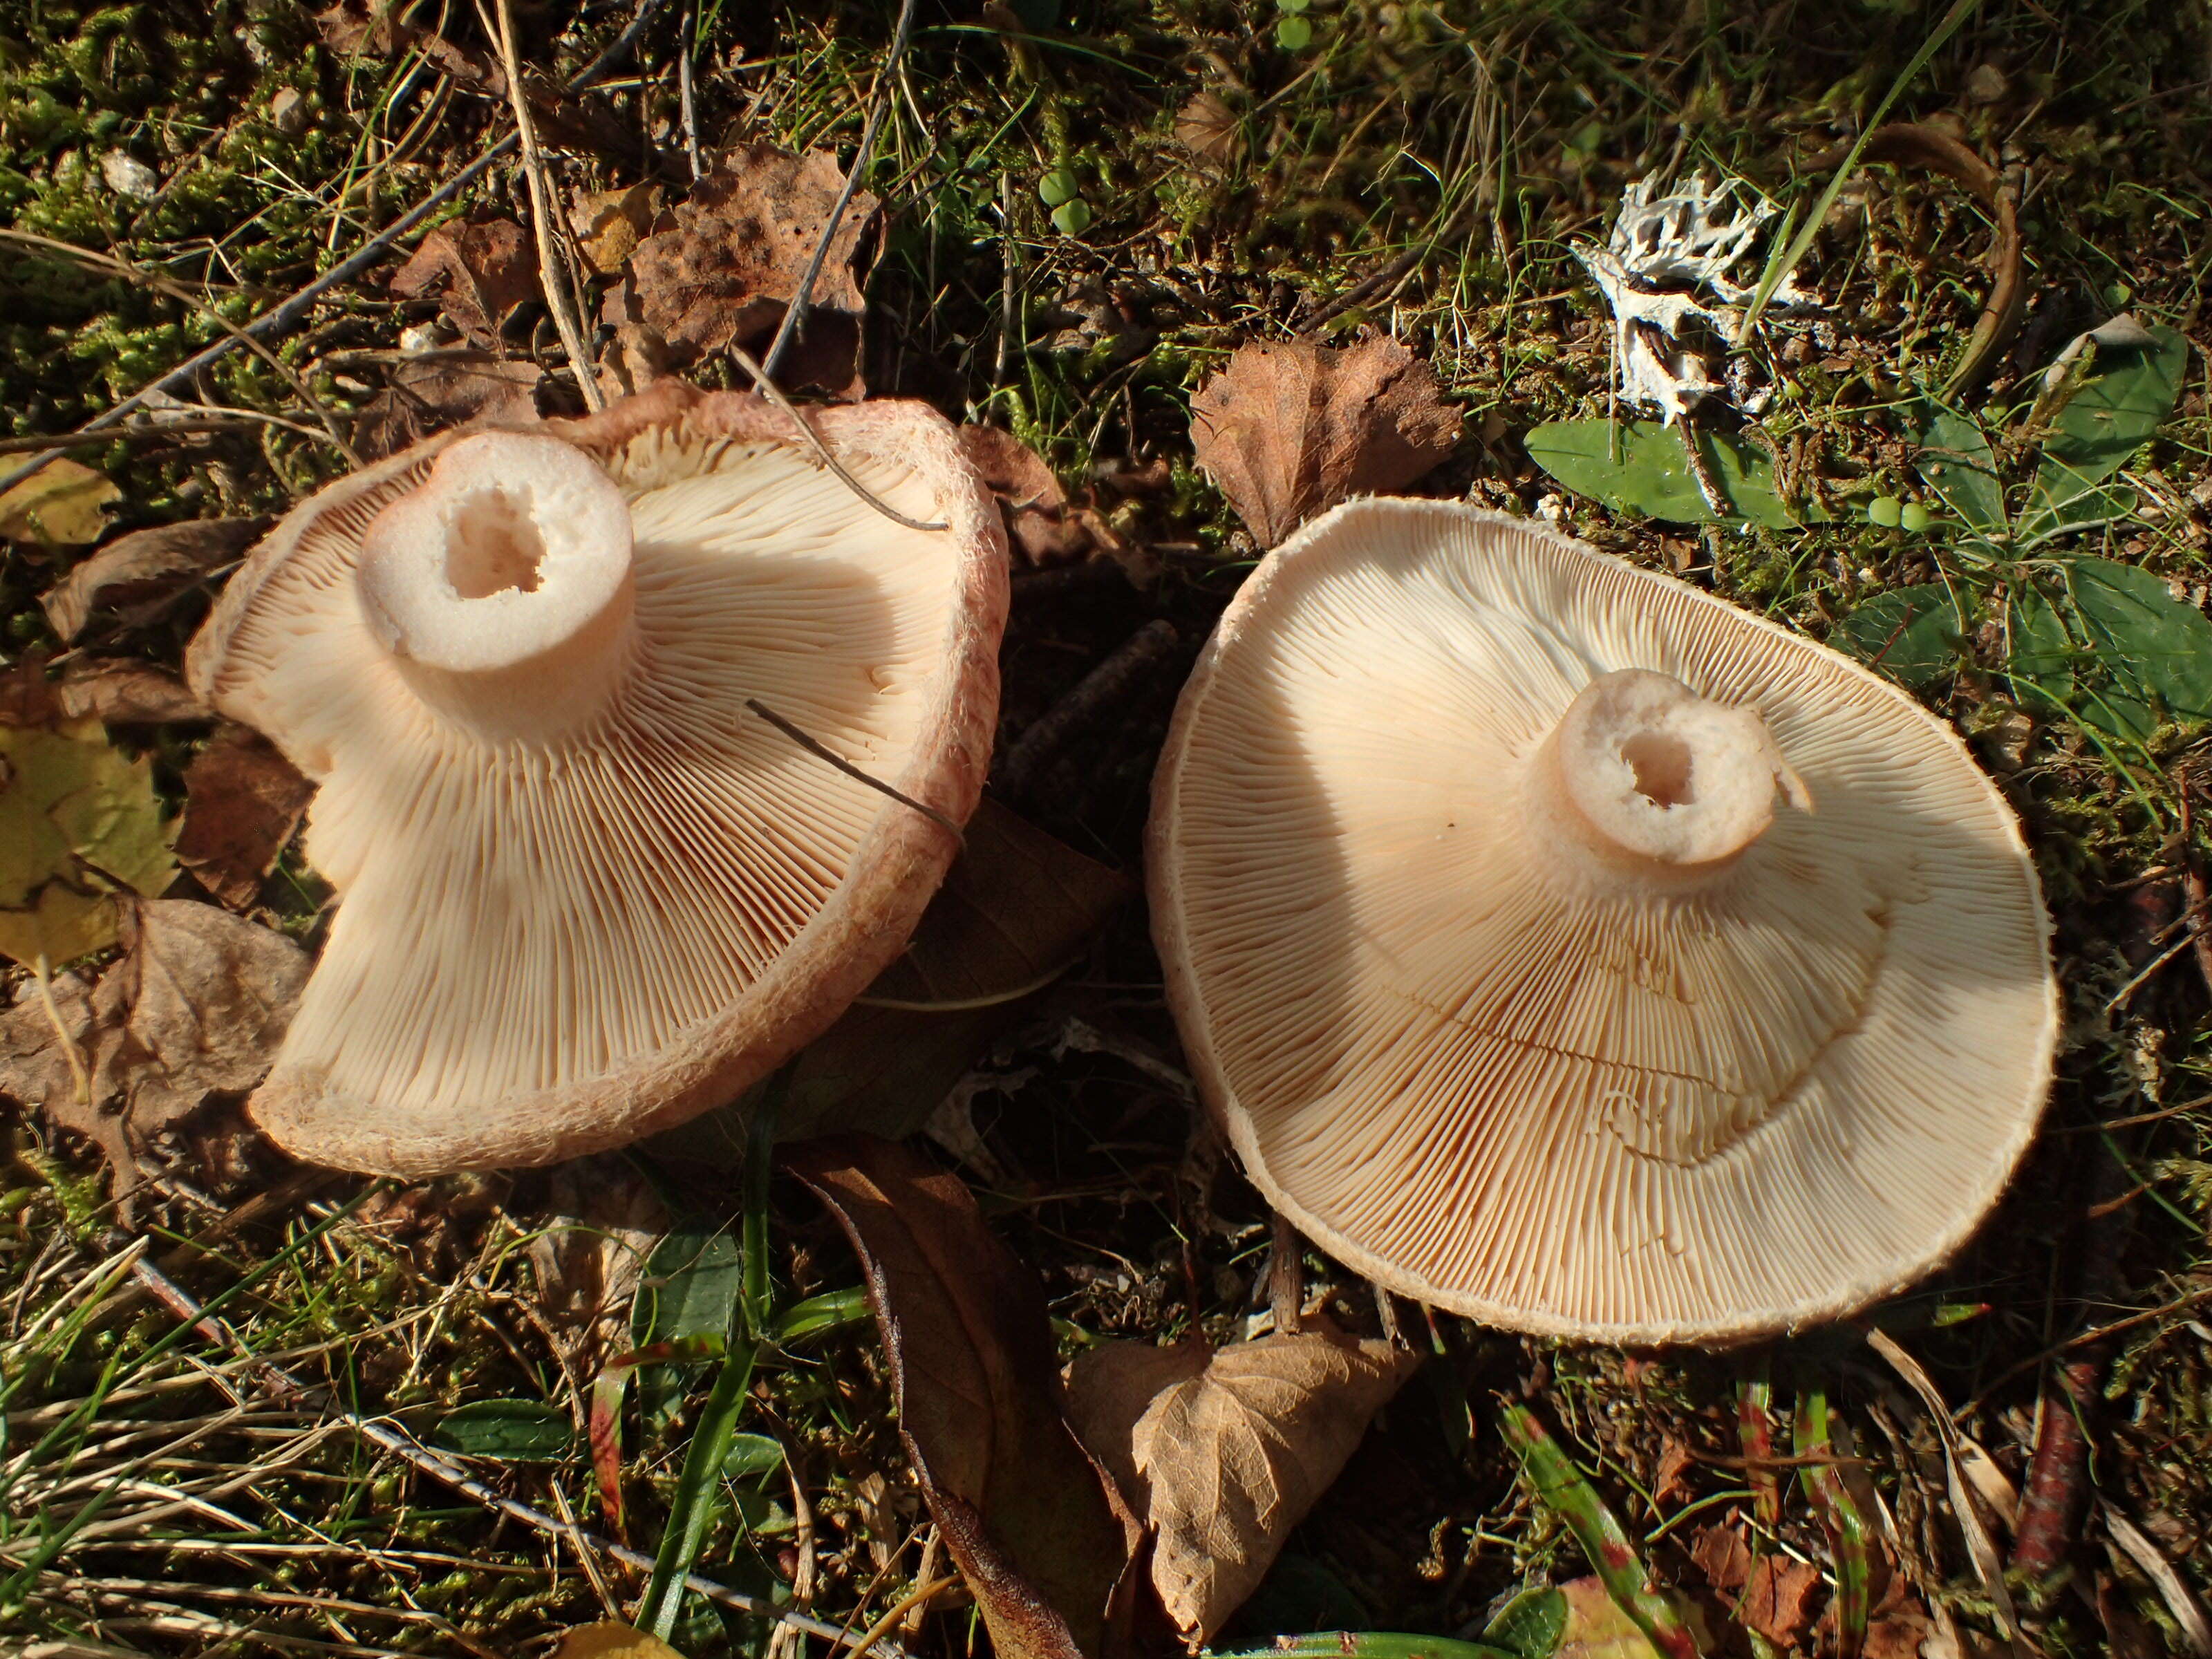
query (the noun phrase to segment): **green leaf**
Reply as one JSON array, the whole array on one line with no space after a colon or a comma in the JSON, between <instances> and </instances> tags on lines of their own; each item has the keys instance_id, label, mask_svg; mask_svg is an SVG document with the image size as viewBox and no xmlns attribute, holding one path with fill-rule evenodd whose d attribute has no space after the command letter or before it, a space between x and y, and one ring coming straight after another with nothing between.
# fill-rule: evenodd
<instances>
[{"instance_id":1,"label":"green leaf","mask_svg":"<svg viewBox=\"0 0 2212 1659\"><path fill-rule=\"evenodd\" d=\"M633 1312L633 1334L637 1346L702 1335L724 1336L730 1334L745 1279L744 1252L737 1237L731 1231L690 1223L668 1232L653 1249L646 1264Z\"/></svg>"},{"instance_id":2,"label":"green leaf","mask_svg":"<svg viewBox=\"0 0 2212 1659\"><path fill-rule=\"evenodd\" d=\"M444 1448L467 1456L511 1462L550 1462L565 1456L576 1443L574 1425L567 1413L544 1402L523 1399L497 1399L471 1402L448 1412L436 1427L433 1437Z\"/></svg>"},{"instance_id":3,"label":"green leaf","mask_svg":"<svg viewBox=\"0 0 2212 1659\"><path fill-rule=\"evenodd\" d=\"M771 1337L778 1346L866 1320L872 1312L865 1288L855 1286L810 1297L787 1309L775 1323Z\"/></svg>"},{"instance_id":4,"label":"green leaf","mask_svg":"<svg viewBox=\"0 0 2212 1659\"><path fill-rule=\"evenodd\" d=\"M720 1468L724 1479L740 1481L757 1479L781 1468L785 1455L781 1443L771 1437L748 1432L732 1433Z\"/></svg>"},{"instance_id":5,"label":"green leaf","mask_svg":"<svg viewBox=\"0 0 2212 1659\"><path fill-rule=\"evenodd\" d=\"M2072 663L2078 649L2057 608L2041 591L2024 579L2016 585L2008 599L2005 615L2008 645L2007 669L2023 700L2043 703L2051 712L2064 712L2075 690Z\"/></svg>"},{"instance_id":6,"label":"green leaf","mask_svg":"<svg viewBox=\"0 0 2212 1659\"><path fill-rule=\"evenodd\" d=\"M1982 428L1968 416L1939 406L1932 411L1919 436L1921 449L1915 464L1921 477L1958 518L1973 530L1987 535L2000 535L2007 526L2003 487L1997 473L1995 456Z\"/></svg>"},{"instance_id":7,"label":"green leaf","mask_svg":"<svg viewBox=\"0 0 2212 1659\"><path fill-rule=\"evenodd\" d=\"M1558 1589L1542 1585L1522 1590L1501 1607L1483 1632L1484 1642L1511 1650L1527 1659L1548 1659L1559 1646L1567 1622L1568 1608L1566 1598Z\"/></svg>"},{"instance_id":8,"label":"green leaf","mask_svg":"<svg viewBox=\"0 0 2212 1659\"><path fill-rule=\"evenodd\" d=\"M2154 434L2172 410L2185 372L2189 349L2185 338L2170 327L2152 326L2148 343L2094 347L2094 362L2051 420L2051 428L2018 532L2024 541L2121 515L2133 505L2131 494L2123 507L2117 495L2096 487Z\"/></svg>"},{"instance_id":9,"label":"green leaf","mask_svg":"<svg viewBox=\"0 0 2212 1659\"><path fill-rule=\"evenodd\" d=\"M1942 584L1924 584L1880 592L1861 605L1829 633L1827 642L1911 690L1923 692L1956 670L1971 624L1960 593Z\"/></svg>"},{"instance_id":10,"label":"green leaf","mask_svg":"<svg viewBox=\"0 0 2212 1659\"><path fill-rule=\"evenodd\" d=\"M166 889L177 870L152 784L150 759L131 760L109 744L98 720L82 720L46 727L0 726L0 953L30 965L42 954L54 966L116 942L116 910L107 896L119 884L150 896Z\"/></svg>"},{"instance_id":11,"label":"green leaf","mask_svg":"<svg viewBox=\"0 0 2212 1659\"><path fill-rule=\"evenodd\" d=\"M2212 624L2198 609L2174 598L2160 578L2136 568L2098 557L2066 560L2055 595L2027 588L2016 601L2012 668L2051 701L2066 703L2083 723L2114 738L2138 741L2148 738L2165 720L2195 722L2212 719Z\"/></svg>"},{"instance_id":12,"label":"green leaf","mask_svg":"<svg viewBox=\"0 0 2212 1659\"><path fill-rule=\"evenodd\" d=\"M1588 419L1544 423L1530 430L1524 440L1528 453L1546 471L1571 489L1621 509L1674 522L1729 522L1712 513L1697 485L1680 428L1650 421L1618 422ZM1764 449L1734 434L1708 431L1698 435L1717 483L1738 518L1772 528L1790 528L1832 516L1812 502L1796 511L1779 495L1771 459Z\"/></svg>"}]
</instances>

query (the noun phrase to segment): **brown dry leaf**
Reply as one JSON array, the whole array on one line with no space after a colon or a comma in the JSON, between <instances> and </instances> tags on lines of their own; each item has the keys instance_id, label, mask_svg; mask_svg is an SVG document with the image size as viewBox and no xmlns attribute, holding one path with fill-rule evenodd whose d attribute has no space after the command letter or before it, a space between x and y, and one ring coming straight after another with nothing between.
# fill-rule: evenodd
<instances>
[{"instance_id":1,"label":"brown dry leaf","mask_svg":"<svg viewBox=\"0 0 2212 1659\"><path fill-rule=\"evenodd\" d=\"M144 598L162 588L176 586L178 578L195 579L239 558L273 521L266 516L231 519L191 520L125 533L98 549L40 599L56 635L64 641L73 641L82 630L96 605Z\"/></svg>"},{"instance_id":2,"label":"brown dry leaf","mask_svg":"<svg viewBox=\"0 0 2212 1659\"><path fill-rule=\"evenodd\" d=\"M1661 1659L1660 1650L1607 1590L1601 1579L1590 1575L1558 1586L1565 1602L1565 1616L1557 1644L1548 1659ZM1711 1643L1701 1639L1698 1644L1700 1652L1711 1652Z\"/></svg>"},{"instance_id":3,"label":"brown dry leaf","mask_svg":"<svg viewBox=\"0 0 2212 1659\"><path fill-rule=\"evenodd\" d=\"M550 1659L683 1659L683 1656L659 1638L611 1620L572 1629L563 1634Z\"/></svg>"},{"instance_id":4,"label":"brown dry leaf","mask_svg":"<svg viewBox=\"0 0 2212 1659\"><path fill-rule=\"evenodd\" d=\"M572 199L568 218L578 244L593 270L606 275L617 271L627 260L660 212L664 191L659 184L647 183L623 189L577 192Z\"/></svg>"},{"instance_id":5,"label":"brown dry leaf","mask_svg":"<svg viewBox=\"0 0 2212 1659\"><path fill-rule=\"evenodd\" d=\"M1355 495L1389 491L1412 483L1449 455L1459 440L1461 412L1444 402L1434 372L1395 342L1380 335L1346 349L1323 346L1310 339L1245 345L1192 399L1192 439L1196 455L1263 550L1276 545L1304 520Z\"/></svg>"},{"instance_id":6,"label":"brown dry leaf","mask_svg":"<svg viewBox=\"0 0 2212 1659\"><path fill-rule=\"evenodd\" d=\"M1094 545L1093 538L1049 465L1033 450L1003 428L974 423L959 428L963 453L1001 504L1016 544L1033 565L1087 556Z\"/></svg>"},{"instance_id":7,"label":"brown dry leaf","mask_svg":"<svg viewBox=\"0 0 2212 1659\"><path fill-rule=\"evenodd\" d=\"M1198 160L1218 170L1227 170L1240 159L1243 148L1241 120L1234 111L1216 93L1202 89L1186 101L1177 113L1173 129L1176 143Z\"/></svg>"},{"instance_id":8,"label":"brown dry leaf","mask_svg":"<svg viewBox=\"0 0 2212 1659\"><path fill-rule=\"evenodd\" d=\"M392 367L386 388L356 417L352 441L366 459L377 459L395 453L434 434L472 421L522 424L539 418L538 396L548 377L533 363L471 350L440 350L403 360Z\"/></svg>"},{"instance_id":9,"label":"brown dry leaf","mask_svg":"<svg viewBox=\"0 0 2212 1659\"><path fill-rule=\"evenodd\" d=\"M1670 1434L1663 1438L1653 1492L1655 1501L1662 1504L1694 1496L1694 1488L1690 1478L1697 1464L1689 1445L1680 1437Z\"/></svg>"},{"instance_id":10,"label":"brown dry leaf","mask_svg":"<svg viewBox=\"0 0 2212 1659\"><path fill-rule=\"evenodd\" d=\"M434 228L391 280L390 293L403 300L436 299L446 315L476 343L488 347L496 345L503 320L519 305L538 295L538 257L534 240L514 220L490 219L477 222L453 221Z\"/></svg>"},{"instance_id":11,"label":"brown dry leaf","mask_svg":"<svg viewBox=\"0 0 2212 1659\"><path fill-rule=\"evenodd\" d=\"M1784 1557L1767 1555L1755 1559L1735 1610L1744 1626L1785 1650L1796 1648L1814 1622L1813 1602L1822 1587L1822 1576L1817 1567Z\"/></svg>"},{"instance_id":12,"label":"brown dry leaf","mask_svg":"<svg viewBox=\"0 0 2212 1659\"><path fill-rule=\"evenodd\" d=\"M1048 1310L1036 1277L988 1229L961 1182L897 1144L855 1135L806 1143L787 1152L787 1164L836 1216L860 1258L890 1370L901 1433L916 1480L947 1547L974 1593L1000 1659L1069 1659L1100 1655L1119 1639L1109 1611L1135 1543L1133 1517L1119 1515L1107 1486L1062 1417Z\"/></svg>"},{"instance_id":13,"label":"brown dry leaf","mask_svg":"<svg viewBox=\"0 0 2212 1659\"><path fill-rule=\"evenodd\" d=\"M1418 1366L1420 1357L1377 1340L1358 1340L1317 1324L1297 1334L1279 1334L1219 1349L1193 1375L1194 1353L1171 1350L1127 1355L1111 1343L1078 1358L1070 1379L1070 1414L1095 1456L1131 1484L1124 1492L1158 1534L1151 1569L1154 1589L1194 1651L1204 1645L1259 1585L1286 1538L1333 1483L1379 1411Z\"/></svg>"},{"instance_id":14,"label":"brown dry leaf","mask_svg":"<svg viewBox=\"0 0 2212 1659\"><path fill-rule=\"evenodd\" d=\"M58 1012L89 1079L89 1099L80 1097L75 1071L36 987L29 985L0 1021L0 1092L45 1111L54 1123L92 1139L107 1157L119 1191L137 1183L137 1152L216 1097L243 1095L264 1075L311 966L310 957L291 939L210 906L187 901L124 900L118 932L125 952L89 992L77 975L62 975L52 981Z\"/></svg>"},{"instance_id":15,"label":"brown dry leaf","mask_svg":"<svg viewBox=\"0 0 2212 1659\"><path fill-rule=\"evenodd\" d=\"M0 538L27 542L47 547L81 545L96 542L106 528L106 511L122 492L104 473L64 457L48 463L36 473L0 495Z\"/></svg>"},{"instance_id":16,"label":"brown dry leaf","mask_svg":"<svg viewBox=\"0 0 2212 1659\"><path fill-rule=\"evenodd\" d=\"M1715 1589L1729 1595L1740 1590L1749 1579L1753 1558L1747 1540L1738 1528L1729 1526L1710 1526L1699 1529L1693 1536L1689 1555Z\"/></svg>"},{"instance_id":17,"label":"brown dry leaf","mask_svg":"<svg viewBox=\"0 0 2212 1659\"><path fill-rule=\"evenodd\" d=\"M63 679L49 688L56 711L63 720L95 719L112 724L162 724L212 720L215 714L173 673L131 659L72 659L64 665Z\"/></svg>"},{"instance_id":18,"label":"brown dry leaf","mask_svg":"<svg viewBox=\"0 0 2212 1659\"><path fill-rule=\"evenodd\" d=\"M604 1155L557 1165L549 1174L545 1216L526 1252L537 1280L538 1304L549 1328L561 1340L571 1376L592 1376L616 1346L629 1347L629 1310L647 1258L671 1219L653 1189L628 1158Z\"/></svg>"},{"instance_id":19,"label":"brown dry leaf","mask_svg":"<svg viewBox=\"0 0 2212 1659\"><path fill-rule=\"evenodd\" d=\"M295 769L264 738L244 726L225 723L202 749L185 772L186 801L175 845L176 858L219 902L241 912L256 902L263 882L291 838L314 794L315 786Z\"/></svg>"},{"instance_id":20,"label":"brown dry leaf","mask_svg":"<svg viewBox=\"0 0 2212 1659\"><path fill-rule=\"evenodd\" d=\"M845 179L834 153L819 149L801 156L763 143L732 149L694 186L687 201L667 210L630 255L635 319L659 331L678 368L729 347L764 348L798 289ZM812 290L807 319L777 377L789 386L811 385L854 398L865 391L859 368L864 308L862 252L881 208L878 198L860 189L847 207Z\"/></svg>"}]
</instances>

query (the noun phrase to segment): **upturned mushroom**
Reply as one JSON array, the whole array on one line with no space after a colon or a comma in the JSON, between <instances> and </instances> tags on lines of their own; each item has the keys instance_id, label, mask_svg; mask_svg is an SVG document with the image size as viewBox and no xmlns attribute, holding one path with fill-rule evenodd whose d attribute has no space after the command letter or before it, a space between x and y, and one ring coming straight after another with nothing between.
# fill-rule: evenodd
<instances>
[{"instance_id":1,"label":"upturned mushroom","mask_svg":"<svg viewBox=\"0 0 2212 1659\"><path fill-rule=\"evenodd\" d=\"M1231 605L1182 696L1155 785L1148 880L1170 998L1205 1095L1261 1190L1320 1247L1390 1289L1498 1326L1620 1344L1729 1343L1847 1314L1917 1279L1955 1250L1994 1202L2033 1136L2049 1082L2060 1016L2038 881L2013 813L1948 726L1863 667L1773 623L1534 525L1449 503L1370 500L1326 514L1264 560Z\"/></svg>"},{"instance_id":2,"label":"upturned mushroom","mask_svg":"<svg viewBox=\"0 0 2212 1659\"><path fill-rule=\"evenodd\" d=\"M874 497L927 529L895 522L820 465L787 416L754 398L668 385L579 421L447 434L331 485L293 511L246 561L191 650L190 681L209 703L266 733L319 785L305 851L343 901L252 1116L281 1146L307 1160L401 1175L546 1162L617 1145L730 1100L823 1030L902 947L952 858L988 763L1007 586L1002 528L947 423L924 405L889 402L811 413L821 441Z\"/></svg>"}]
</instances>

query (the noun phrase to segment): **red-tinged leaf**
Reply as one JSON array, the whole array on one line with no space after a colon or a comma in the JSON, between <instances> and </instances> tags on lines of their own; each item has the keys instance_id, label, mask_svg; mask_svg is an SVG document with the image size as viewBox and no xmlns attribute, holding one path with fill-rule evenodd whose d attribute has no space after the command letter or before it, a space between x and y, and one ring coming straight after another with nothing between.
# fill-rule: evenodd
<instances>
[{"instance_id":1,"label":"red-tinged leaf","mask_svg":"<svg viewBox=\"0 0 2212 1659\"><path fill-rule=\"evenodd\" d=\"M854 1135L787 1148L786 1162L836 1215L860 1255L889 1362L904 1443L923 1497L975 1595L1000 1659L1091 1659L1120 1648L1121 1637L1108 1610L1130 1564L1135 1539L1065 1419L1046 1304L1037 1279L988 1229L963 1183L898 1144Z\"/></svg>"},{"instance_id":2,"label":"red-tinged leaf","mask_svg":"<svg viewBox=\"0 0 2212 1659\"><path fill-rule=\"evenodd\" d=\"M1794 1449L1802 1463L1801 1478L1830 1544L1836 1577L1835 1617L1837 1659L1857 1659L1865 1643L1870 1603L1871 1566L1867 1522L1834 1467L1828 1409L1824 1393L1812 1389L1800 1397L1795 1423Z\"/></svg>"},{"instance_id":3,"label":"red-tinged leaf","mask_svg":"<svg viewBox=\"0 0 2212 1659\"><path fill-rule=\"evenodd\" d=\"M1698 1659L1700 1649L1671 1600L1646 1588L1650 1575L1622 1525L1532 1411L1523 1406L1508 1403L1502 1407L1499 1419L1502 1433L1538 1497L1559 1515L1583 1548L1609 1596L1668 1659Z\"/></svg>"},{"instance_id":4,"label":"red-tinged leaf","mask_svg":"<svg viewBox=\"0 0 2212 1659\"><path fill-rule=\"evenodd\" d=\"M1738 1385L1738 1434L1746 1465L1746 1480L1753 1494L1755 1514L1761 1524L1771 1528L1778 1524L1780 1515L1780 1487L1773 1462L1775 1456L1771 1410L1771 1384L1765 1360L1761 1360L1755 1373L1741 1380Z\"/></svg>"},{"instance_id":5,"label":"red-tinged leaf","mask_svg":"<svg viewBox=\"0 0 2212 1659\"><path fill-rule=\"evenodd\" d=\"M629 1380L635 1370L647 1365L692 1362L720 1357L726 1351L726 1339L718 1334L701 1334L659 1342L615 1357L594 1379L587 1431L593 1468L606 1522L618 1542L627 1543L625 1505L621 1484L620 1413Z\"/></svg>"}]
</instances>

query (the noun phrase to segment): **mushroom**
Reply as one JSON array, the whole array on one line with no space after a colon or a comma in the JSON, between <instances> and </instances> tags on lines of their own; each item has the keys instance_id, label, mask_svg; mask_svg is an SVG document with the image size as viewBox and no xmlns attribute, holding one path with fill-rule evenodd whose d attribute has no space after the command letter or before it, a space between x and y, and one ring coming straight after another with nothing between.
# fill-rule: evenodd
<instances>
[{"instance_id":1,"label":"mushroom","mask_svg":"<svg viewBox=\"0 0 2212 1659\"><path fill-rule=\"evenodd\" d=\"M1995 1200L2031 1139L2048 1086L2060 1016L2038 881L2014 815L1948 727L1864 668L1761 618L1530 523L1443 502L1369 499L1322 516L1263 561L1231 604L1182 697L1155 784L1147 874L1169 997L1206 1097L1267 1198L1323 1249L1391 1290L1501 1327L1620 1344L1728 1343L1842 1316L1913 1281L1956 1249Z\"/></svg>"},{"instance_id":2,"label":"mushroom","mask_svg":"<svg viewBox=\"0 0 2212 1659\"><path fill-rule=\"evenodd\" d=\"M190 652L190 682L209 703L266 733L319 786L305 851L344 900L252 1115L276 1141L306 1160L403 1176L547 1162L617 1145L728 1101L823 1030L902 949L956 852L989 760L1008 577L998 514L942 417L917 403L820 410L808 418L823 444L873 496L923 527L894 522L819 464L789 417L750 395L705 394L672 381L584 420L448 434L331 485L293 511L245 562Z\"/></svg>"}]
</instances>

